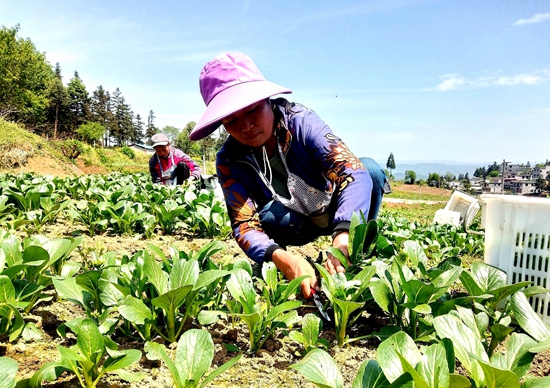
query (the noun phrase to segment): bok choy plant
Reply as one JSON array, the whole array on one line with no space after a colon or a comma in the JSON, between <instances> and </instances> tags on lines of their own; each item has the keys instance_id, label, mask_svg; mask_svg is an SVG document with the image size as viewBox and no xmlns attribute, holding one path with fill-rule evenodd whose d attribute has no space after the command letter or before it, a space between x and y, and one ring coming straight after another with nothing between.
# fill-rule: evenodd
<instances>
[{"instance_id":1,"label":"bok choy plant","mask_svg":"<svg viewBox=\"0 0 550 388\"><path fill-rule=\"evenodd\" d=\"M335 361L326 351L319 349L313 349L299 362L290 366L290 368L294 369L301 373L307 380L323 388L344 388L344 379ZM375 360L366 360L360 367L351 387L356 388L386 388L409 387L404 385L390 386L379 365Z\"/></svg>"},{"instance_id":2,"label":"bok choy plant","mask_svg":"<svg viewBox=\"0 0 550 388\"><path fill-rule=\"evenodd\" d=\"M324 267L316 263L314 263L322 278L321 289L326 295L334 311L334 320L338 343L340 347L349 342L353 341L346 334L348 326L354 323L361 314L367 302L372 300L369 288L370 282L376 271L375 267L369 265L376 250L376 243L378 234L376 221L367 222L363 214L353 213L349 231L348 258L338 249L331 247L329 252L340 261L346 270L346 273L337 273L330 275Z\"/></svg>"},{"instance_id":3,"label":"bok choy plant","mask_svg":"<svg viewBox=\"0 0 550 388\"><path fill-rule=\"evenodd\" d=\"M414 341L405 332L399 332L394 334L380 344L376 353L376 360L366 360L360 367L352 385L353 388L472 388L470 381L465 377L454 373L454 357L452 346L444 343L438 343L418 349ZM313 349L300 361L290 367L296 369L307 379L320 387L344 388L343 379L337 365L330 355L321 349Z\"/></svg>"},{"instance_id":4,"label":"bok choy plant","mask_svg":"<svg viewBox=\"0 0 550 388\"><path fill-rule=\"evenodd\" d=\"M12 388L16 386L16 375L19 367L18 362L8 357L0 357L0 371L1 386L7 388Z\"/></svg>"},{"instance_id":5,"label":"bok choy plant","mask_svg":"<svg viewBox=\"0 0 550 388\"><path fill-rule=\"evenodd\" d=\"M108 270L101 271L100 270L82 272L75 277L59 278L54 278L53 283L56 291L59 297L70 301L80 306L85 312L87 317L93 321L98 327L103 335L109 333L119 320L112 317L115 306L122 302L123 296L122 292L112 285L108 277Z\"/></svg>"},{"instance_id":6,"label":"bok choy plant","mask_svg":"<svg viewBox=\"0 0 550 388\"><path fill-rule=\"evenodd\" d=\"M519 282L512 284L507 284L505 272L500 269L481 262L474 262L469 269L464 271L460 278L464 287L470 296L475 299L471 311L476 315L476 320L480 321L482 317L488 330L481 332L481 341L488 355L491 356L497 347L514 329L511 325L515 316L511 303L515 298L509 298L513 295L517 298L518 291L522 290L522 294L532 296L548 292L545 288L538 286L532 286L530 281ZM528 304L529 310L533 309Z\"/></svg>"},{"instance_id":7,"label":"bok choy plant","mask_svg":"<svg viewBox=\"0 0 550 388\"><path fill-rule=\"evenodd\" d=\"M143 274L147 280L144 288L148 291L146 295L141 294L129 295L121 303L118 309L121 315L139 330L142 335L149 331L141 325L150 325L163 338L168 342L176 342L183 331L188 318L196 318L203 306L209 302L209 298L204 297L205 293L213 294L217 291L214 285L222 278L229 275L229 271L221 270L209 270L201 272L197 260L174 259L170 261L162 254L162 262L158 263L154 257L148 251L144 251L142 256L143 264Z\"/></svg>"},{"instance_id":8,"label":"bok choy plant","mask_svg":"<svg viewBox=\"0 0 550 388\"><path fill-rule=\"evenodd\" d=\"M333 308L335 328L338 342L338 346L342 347L347 343L358 339L350 339L347 335L347 327L355 322L360 315L362 310L366 303L370 298L369 288L371 279L376 272L376 268L372 266L365 267L359 273L349 280L348 279L349 274L337 273L330 275L324 267L316 263L315 265L322 277L321 288L326 295Z\"/></svg>"},{"instance_id":9,"label":"bok choy plant","mask_svg":"<svg viewBox=\"0 0 550 388\"><path fill-rule=\"evenodd\" d=\"M460 262L446 261L432 268L428 268L428 261L421 246L416 241L406 240L403 244L403 251L387 262L383 261L373 262L377 277L370 286L371 293L376 303L389 317L391 325L384 328L384 336L400 330L405 331L412 339L420 341L430 341L434 331L432 324L433 317L447 312L453 308L456 302L452 300L450 291L462 273Z\"/></svg>"},{"instance_id":10,"label":"bok choy plant","mask_svg":"<svg viewBox=\"0 0 550 388\"><path fill-rule=\"evenodd\" d=\"M160 204L152 204L151 207L156 217L156 219L163 233L167 235L172 233L179 227L178 223L182 224L182 220L179 220L180 215L184 214L187 210L186 206L179 204L174 200L169 199L164 202Z\"/></svg>"},{"instance_id":11,"label":"bok choy plant","mask_svg":"<svg viewBox=\"0 0 550 388\"><path fill-rule=\"evenodd\" d=\"M294 341L304 346L305 352L307 353L316 348L323 348L328 349L330 343L325 339L319 337L322 329L322 322L320 318L314 314L308 313L303 318L301 324L301 331L294 330L289 333L289 337Z\"/></svg>"},{"instance_id":12,"label":"bok choy plant","mask_svg":"<svg viewBox=\"0 0 550 388\"><path fill-rule=\"evenodd\" d=\"M174 359L173 361L168 354L164 345L154 342L146 342L144 350L148 359L153 360L162 359L168 368L172 376L175 388L189 388L204 387L210 383L215 378L235 364L242 356L242 354L230 360L215 370L209 376L204 376L210 367L214 356L214 345L210 333L204 330L194 329L190 329L183 334L178 341Z\"/></svg>"},{"instance_id":13,"label":"bok choy plant","mask_svg":"<svg viewBox=\"0 0 550 388\"><path fill-rule=\"evenodd\" d=\"M232 271L226 286L234 300L227 302L234 302L230 309L231 315L237 317L245 322L249 330L250 348L250 352L257 352L263 345L268 338L279 328L288 328L300 320L296 310L303 302L294 300L286 301L274 305L269 302L262 300L260 296L256 293L250 272L242 268L236 267ZM305 277L300 277L296 289Z\"/></svg>"},{"instance_id":14,"label":"bok choy plant","mask_svg":"<svg viewBox=\"0 0 550 388\"><path fill-rule=\"evenodd\" d=\"M98 202L83 200L74 200L67 206L66 212L70 218L70 219L78 221L87 227L90 237L94 236L96 232L103 232L108 228L109 219L104 217L102 213L107 205L107 202Z\"/></svg>"},{"instance_id":15,"label":"bok choy plant","mask_svg":"<svg viewBox=\"0 0 550 388\"><path fill-rule=\"evenodd\" d=\"M456 357L467 371L476 387L482 388L487 387L508 387L512 388L529 387L547 387L550 383L550 376L536 379L526 375L530 367L536 353L550 348L550 332L547 328L539 343L527 335L515 332L510 335L507 341L503 343L503 349L490 355L486 352L479 335L479 321L472 319L470 314L464 314L467 308L452 314L448 314L434 318L434 326L439 338L448 338L452 343ZM522 292L518 292L511 297L517 302L517 309L525 312L531 310L531 312L524 315L530 319L522 322L529 329L543 327L544 325L538 316L533 312L525 297L521 297Z\"/></svg>"},{"instance_id":16,"label":"bok choy plant","mask_svg":"<svg viewBox=\"0 0 550 388\"><path fill-rule=\"evenodd\" d=\"M57 346L60 356L60 360L46 364L30 378L27 385L31 388L40 388L43 380L54 381L65 371L75 373L80 386L84 388L92 388L96 387L104 375L113 373L118 375L121 379L131 382L139 381L144 378L144 373L132 373L123 369L138 361L141 357L141 351L136 349L118 350L116 343L101 334L95 323L89 319L79 319L65 323L76 335L76 345L69 348Z\"/></svg>"},{"instance_id":17,"label":"bok choy plant","mask_svg":"<svg viewBox=\"0 0 550 388\"><path fill-rule=\"evenodd\" d=\"M10 342L13 341L20 336L25 327L25 322L19 310L15 307L18 302L16 298L16 291L10 279L4 275L0 275L0 335L7 335Z\"/></svg>"},{"instance_id":18,"label":"bok choy plant","mask_svg":"<svg viewBox=\"0 0 550 388\"><path fill-rule=\"evenodd\" d=\"M14 235L6 238L0 245L0 273L9 277L14 287L16 298L18 302L17 307L28 313L40 302L51 300L52 296L44 294L42 290L51 285L53 277L62 273L75 273L80 266L65 262L71 253L81 242L83 238L69 239L60 239L50 240L43 236L37 235L24 239L21 244Z\"/></svg>"}]
</instances>

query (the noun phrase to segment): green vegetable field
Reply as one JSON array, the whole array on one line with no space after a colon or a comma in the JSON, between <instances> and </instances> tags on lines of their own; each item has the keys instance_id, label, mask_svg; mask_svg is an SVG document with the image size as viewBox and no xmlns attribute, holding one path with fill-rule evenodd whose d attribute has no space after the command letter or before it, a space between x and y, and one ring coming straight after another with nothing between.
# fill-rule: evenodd
<instances>
[{"instance_id":1,"label":"green vegetable field","mask_svg":"<svg viewBox=\"0 0 550 388\"><path fill-rule=\"evenodd\" d=\"M550 348L550 330L528 304L529 297L548 291L525 282L507 286L504 272L483 263L483 237L446 225L438 225L398 216L395 209L384 208L378 220L366 223L359 214L353 217L350 239L350 264L321 237L302 252L318 269L322 285L317 305L298 294L301 280L285 281L271 262L255 269L233 243L226 208L211 192L192 185L173 187L152 184L146 173L97 175L63 178L26 173L0 175L0 347L4 353L0 359L3 387L146 387L252 386L395 387L550 387L550 377L541 377L531 369L536 356ZM320 263L329 252L342 259L347 273L329 275ZM431 210L420 210L417 219L427 219Z\"/></svg>"}]
</instances>

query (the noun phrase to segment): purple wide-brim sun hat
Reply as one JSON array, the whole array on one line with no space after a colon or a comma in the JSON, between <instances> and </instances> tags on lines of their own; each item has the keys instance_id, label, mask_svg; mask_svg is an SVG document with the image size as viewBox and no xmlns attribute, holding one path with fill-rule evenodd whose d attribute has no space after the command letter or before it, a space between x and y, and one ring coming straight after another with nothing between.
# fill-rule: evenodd
<instances>
[{"instance_id":1,"label":"purple wide-brim sun hat","mask_svg":"<svg viewBox=\"0 0 550 388\"><path fill-rule=\"evenodd\" d=\"M292 93L291 90L266 80L253 62L247 55L237 52L231 52L218 55L204 66L200 74L199 83L202 96L207 107L189 136L189 140L199 140L209 135L219 127L222 119L254 103L278 94Z\"/></svg>"}]
</instances>

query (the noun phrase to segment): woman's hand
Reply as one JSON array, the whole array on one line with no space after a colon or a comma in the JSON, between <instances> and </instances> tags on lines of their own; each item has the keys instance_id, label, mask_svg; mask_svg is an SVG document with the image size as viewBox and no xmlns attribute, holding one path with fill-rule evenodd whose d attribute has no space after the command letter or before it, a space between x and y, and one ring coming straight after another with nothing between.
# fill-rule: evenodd
<instances>
[{"instance_id":1,"label":"woman's hand","mask_svg":"<svg viewBox=\"0 0 550 388\"><path fill-rule=\"evenodd\" d=\"M336 235L333 241L332 245L333 247L341 250L347 258L349 254L348 250L349 232L345 231ZM345 269L341 262L337 258L330 254L329 253L328 258L324 264L325 267L330 274L339 273L345 273Z\"/></svg>"},{"instance_id":2,"label":"woman's hand","mask_svg":"<svg viewBox=\"0 0 550 388\"><path fill-rule=\"evenodd\" d=\"M301 257L292 254L282 249L276 249L272 255L272 260L278 269L282 271L285 276L288 280L292 280L303 275L309 275L310 277L303 280L301 284L301 290L304 297L308 299L312 297L312 289L317 289L318 285L316 274L314 269L308 261Z\"/></svg>"}]
</instances>

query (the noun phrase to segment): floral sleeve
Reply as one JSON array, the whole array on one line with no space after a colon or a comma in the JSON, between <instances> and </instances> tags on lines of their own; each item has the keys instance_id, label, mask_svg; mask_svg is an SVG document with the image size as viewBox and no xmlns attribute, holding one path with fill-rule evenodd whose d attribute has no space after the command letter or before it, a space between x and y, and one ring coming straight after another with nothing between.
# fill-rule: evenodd
<instances>
[{"instance_id":1,"label":"floral sleeve","mask_svg":"<svg viewBox=\"0 0 550 388\"><path fill-rule=\"evenodd\" d=\"M263 262L267 254L277 247L276 243L266 235L261 227L257 210L245 183L240 181L238 173L236 169L224 164L218 159L217 164L217 171L218 179L223 191L233 231L233 235L240 247L248 257L257 262Z\"/></svg>"},{"instance_id":2,"label":"floral sleeve","mask_svg":"<svg viewBox=\"0 0 550 388\"><path fill-rule=\"evenodd\" d=\"M358 158L339 137L334 134L329 126L313 111L309 110L302 121L302 128L306 145L314 154L316 159L321 167L325 177L329 182L329 190L334 190L337 203L333 224L334 230L348 229L352 213L361 211L367 216L369 212L372 188L372 180L368 172Z\"/></svg>"}]
</instances>

